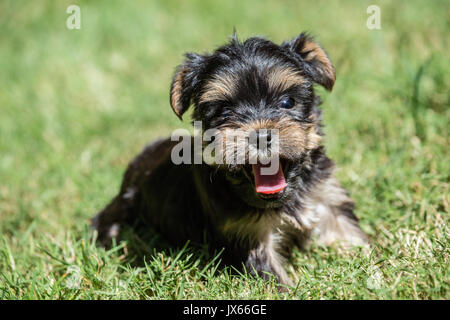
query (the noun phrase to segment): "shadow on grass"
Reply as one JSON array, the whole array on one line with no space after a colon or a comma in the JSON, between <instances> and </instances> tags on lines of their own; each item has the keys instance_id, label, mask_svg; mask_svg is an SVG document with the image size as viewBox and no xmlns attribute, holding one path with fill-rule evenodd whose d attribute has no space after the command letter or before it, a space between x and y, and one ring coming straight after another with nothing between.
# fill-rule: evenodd
<instances>
[{"instance_id":1,"label":"shadow on grass","mask_svg":"<svg viewBox=\"0 0 450 320\"><path fill-rule=\"evenodd\" d=\"M226 271L233 275L242 275L241 271L225 263L222 256L224 249L219 251L211 249L206 241L202 243L196 243L188 241L182 246L176 246L164 240L162 236L147 226L136 226L124 225L117 238L113 239L112 243L106 247L106 249L120 247L119 252L123 264L138 268L147 268L152 265L158 264L158 269L161 267L166 270L179 267L184 270L193 271L205 279L209 278L217 274L218 271L222 272ZM98 242L97 246L102 246Z\"/></svg>"}]
</instances>

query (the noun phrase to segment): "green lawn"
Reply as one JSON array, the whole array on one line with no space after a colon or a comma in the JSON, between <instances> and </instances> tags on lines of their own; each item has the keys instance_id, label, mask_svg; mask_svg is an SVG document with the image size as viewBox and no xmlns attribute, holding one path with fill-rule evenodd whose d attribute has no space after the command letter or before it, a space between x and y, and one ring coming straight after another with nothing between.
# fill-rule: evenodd
<instances>
[{"instance_id":1,"label":"green lawn","mask_svg":"<svg viewBox=\"0 0 450 320\"><path fill-rule=\"evenodd\" d=\"M33 1L1 0L0 9L0 299L396 299L449 299L449 172L450 85L448 1L155 1ZM118 189L127 163L150 141L180 127L189 128L189 121L181 123L171 111L168 94L172 73L185 51L206 52L225 42L235 26L241 38L262 34L278 43L308 29L328 51L337 71L337 81L332 93L322 91L327 151L339 166L338 176L355 200L362 227L370 236L373 244L369 254L358 251L343 253L337 248L314 247L308 252L296 252L289 270L297 285L288 293L278 293L274 284L218 268L202 248L187 247L180 251L155 251L157 236L121 243L109 251L96 247L90 239L88 229L89 219L108 202ZM67 6L74 3L81 7L81 30L66 29ZM368 30L366 7L376 3L381 9L381 30Z\"/></svg>"}]
</instances>

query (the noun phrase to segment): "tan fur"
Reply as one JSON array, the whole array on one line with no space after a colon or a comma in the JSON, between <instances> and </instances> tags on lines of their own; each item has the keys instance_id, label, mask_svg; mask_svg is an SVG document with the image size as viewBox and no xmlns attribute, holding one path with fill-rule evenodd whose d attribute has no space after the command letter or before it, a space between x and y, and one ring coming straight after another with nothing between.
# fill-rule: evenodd
<instances>
[{"instance_id":1,"label":"tan fur","mask_svg":"<svg viewBox=\"0 0 450 320\"><path fill-rule=\"evenodd\" d=\"M286 146L293 149L304 152L318 147L321 141L321 136L317 133L313 124L302 124L287 118L282 118L279 120L260 120L252 122L241 127L240 129L246 132L262 129L275 129L279 130L280 147Z\"/></svg>"},{"instance_id":2,"label":"tan fur","mask_svg":"<svg viewBox=\"0 0 450 320\"><path fill-rule=\"evenodd\" d=\"M172 108L177 116L181 118L183 108L181 99L182 89L182 82L185 75L188 71L188 69L184 68L179 71L178 72L173 82L170 98Z\"/></svg>"},{"instance_id":3,"label":"tan fur","mask_svg":"<svg viewBox=\"0 0 450 320\"><path fill-rule=\"evenodd\" d=\"M274 68L268 73L268 77L267 79L270 90L283 91L291 87L301 85L305 83L306 81L301 75L298 71L288 68Z\"/></svg>"},{"instance_id":4,"label":"tan fur","mask_svg":"<svg viewBox=\"0 0 450 320\"><path fill-rule=\"evenodd\" d=\"M235 85L237 80L233 74L224 74L210 80L206 83L205 88L199 99L199 103L203 103L220 99L232 97L235 92ZM306 81L297 70L285 68L273 68L268 74L267 80L270 88L273 90L282 91L296 85L301 85Z\"/></svg>"},{"instance_id":5,"label":"tan fur","mask_svg":"<svg viewBox=\"0 0 450 320\"><path fill-rule=\"evenodd\" d=\"M279 138L279 147L280 153L289 158L295 159L300 153L305 153L318 147L321 142L321 136L316 132L314 124L305 124L299 123L288 118L283 118L279 120L267 120L267 119L255 121L244 125L238 124L235 126L229 124L225 127L219 129L221 133L223 150L222 151L225 160L227 155L233 155L237 150L236 145L238 143L226 138L236 136L242 141L249 137L250 133L261 129L274 129L278 130ZM245 159L248 160L249 154L245 155Z\"/></svg>"},{"instance_id":6,"label":"tan fur","mask_svg":"<svg viewBox=\"0 0 450 320\"><path fill-rule=\"evenodd\" d=\"M317 60L319 62L323 65L322 69L332 81L333 85L336 79L336 76L334 68L330 60L324 50L316 43L310 40L306 40L301 52L302 53L308 53L305 59L307 61Z\"/></svg>"},{"instance_id":7,"label":"tan fur","mask_svg":"<svg viewBox=\"0 0 450 320\"><path fill-rule=\"evenodd\" d=\"M224 74L219 77L216 77L206 83L205 88L199 99L199 103L204 103L210 101L232 97L235 91L235 87L236 79L233 74Z\"/></svg>"}]
</instances>

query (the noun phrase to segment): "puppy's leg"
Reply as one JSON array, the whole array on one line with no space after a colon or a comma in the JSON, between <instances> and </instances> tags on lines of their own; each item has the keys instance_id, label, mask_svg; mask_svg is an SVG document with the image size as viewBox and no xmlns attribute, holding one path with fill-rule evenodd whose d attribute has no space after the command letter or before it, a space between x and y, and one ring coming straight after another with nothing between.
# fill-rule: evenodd
<instances>
[{"instance_id":1,"label":"puppy's leg","mask_svg":"<svg viewBox=\"0 0 450 320\"><path fill-rule=\"evenodd\" d=\"M330 177L315 190L307 205L309 210L313 210L317 222L312 230L312 234L317 237L318 243L328 245L336 241L347 247L356 245L360 245L364 246L368 244L368 239L366 235L360 228L357 217L353 214L354 202L348 196L346 191L340 186L338 181L334 177Z\"/></svg>"},{"instance_id":2,"label":"puppy's leg","mask_svg":"<svg viewBox=\"0 0 450 320\"><path fill-rule=\"evenodd\" d=\"M122 199L122 195L118 194L102 211L92 218L91 222L92 228L98 232L98 240L103 246L108 246L113 238L117 237L121 227L122 223L126 220L127 216L127 209L126 202Z\"/></svg>"},{"instance_id":3,"label":"puppy's leg","mask_svg":"<svg viewBox=\"0 0 450 320\"><path fill-rule=\"evenodd\" d=\"M266 212L262 216L253 212L236 219L230 218L226 219L218 229L221 230L223 237L229 240L225 247L234 248L241 253L232 259L234 265L244 264L247 271L251 274L260 276L265 280L269 280L271 274L275 277L278 283L292 285L292 283L283 267L285 256L281 254L283 250L280 246L280 233L279 229L281 222L278 212Z\"/></svg>"},{"instance_id":4,"label":"puppy's leg","mask_svg":"<svg viewBox=\"0 0 450 320\"><path fill-rule=\"evenodd\" d=\"M293 285L292 281L289 278L283 266L283 259L281 255L277 252L273 243L273 237L271 234L267 242L261 243L255 248L251 250L245 264L246 269L252 274L257 274L265 280L270 280L270 274L274 275L278 283L283 284L289 285Z\"/></svg>"},{"instance_id":5,"label":"puppy's leg","mask_svg":"<svg viewBox=\"0 0 450 320\"><path fill-rule=\"evenodd\" d=\"M158 167L169 159L171 150L174 144L170 139L164 139L155 142L144 149L129 165L125 173L119 194L101 211L91 220L92 227L98 232L98 240L104 245L108 245L113 238L117 237L121 226L125 222L131 224L135 222L138 217L138 211L140 199L140 193L144 188L151 175Z\"/></svg>"}]
</instances>

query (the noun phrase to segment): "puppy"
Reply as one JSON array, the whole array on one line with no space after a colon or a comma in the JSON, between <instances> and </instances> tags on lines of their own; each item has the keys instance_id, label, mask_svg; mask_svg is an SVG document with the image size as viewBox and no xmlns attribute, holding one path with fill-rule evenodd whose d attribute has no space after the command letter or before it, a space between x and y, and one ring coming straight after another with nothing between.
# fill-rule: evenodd
<instances>
[{"instance_id":1,"label":"puppy","mask_svg":"<svg viewBox=\"0 0 450 320\"><path fill-rule=\"evenodd\" d=\"M302 33L296 37L279 45L262 38L254 37L242 42L234 35L228 43L210 54L187 53L183 64L177 68L170 90L170 104L179 119L193 105L193 120L202 124L202 132L213 130L221 139L211 142L215 149L212 161L174 161L174 155L190 160L195 156L195 137L188 140L190 147L179 153L179 141L165 139L154 142L132 161L125 174L120 191L105 208L93 218L92 223L98 234L98 239L105 244L115 237L123 224L149 226L175 245L183 245L186 241L207 242L212 250L225 248L223 257L227 263L241 267L266 279L272 274L280 284L293 285L282 266L296 246L305 249L313 238L325 245L338 241L345 245L365 245L368 241L353 212L354 203L333 175L333 163L326 155L322 144L320 98L315 94L314 85L320 85L331 91L335 82L335 70L325 51L307 34ZM250 146L240 153L242 162L219 161L237 152L235 140L229 138L231 132L250 141L250 136L256 133L256 143L248 143L254 148L253 156ZM260 162L258 144L264 140L269 145L276 145L278 150L266 153L278 164L271 173L263 174L268 165ZM204 140L199 149L205 149ZM275 132L276 140L270 132Z\"/></svg>"}]
</instances>

